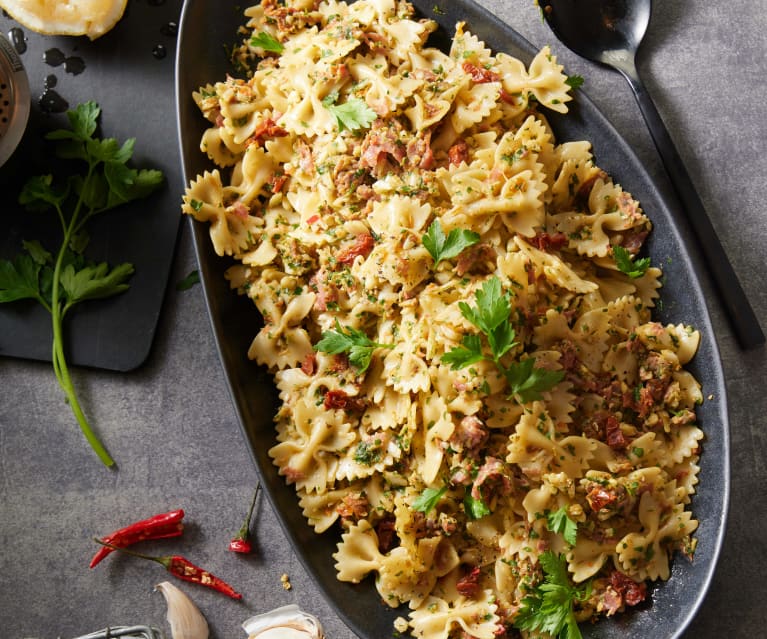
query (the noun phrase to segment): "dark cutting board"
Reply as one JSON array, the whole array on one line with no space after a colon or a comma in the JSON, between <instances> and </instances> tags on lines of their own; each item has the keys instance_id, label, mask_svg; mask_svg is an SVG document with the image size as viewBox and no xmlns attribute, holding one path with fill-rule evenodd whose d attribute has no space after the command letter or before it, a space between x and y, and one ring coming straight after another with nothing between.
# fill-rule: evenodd
<instances>
[{"instance_id":1,"label":"dark cutting board","mask_svg":"<svg viewBox=\"0 0 767 639\"><path fill-rule=\"evenodd\" d=\"M166 288L179 228L181 196L183 189L178 150L174 95L175 36L182 0L130 0L124 17L113 30L93 42L85 37L43 36L24 27L3 13L0 17L1 31L15 43L29 78L32 104L29 123L19 148L0 170L0 257L9 258L20 250L22 240L38 239L51 251L58 246L59 223L52 214L28 213L16 203L20 187L28 176L49 173L50 143L43 140L45 132L68 124L61 99L71 108L92 99L102 107L99 134L119 139L136 138L133 168L158 168L165 174L165 185L150 197L103 214L89 222L90 242L85 256L96 261L131 262L136 266L129 291L110 299L85 302L72 310L66 325L67 354L71 364L120 371L132 370L144 362L150 351ZM49 314L33 301L0 304L0 356L50 361L51 335Z\"/></svg>"}]
</instances>

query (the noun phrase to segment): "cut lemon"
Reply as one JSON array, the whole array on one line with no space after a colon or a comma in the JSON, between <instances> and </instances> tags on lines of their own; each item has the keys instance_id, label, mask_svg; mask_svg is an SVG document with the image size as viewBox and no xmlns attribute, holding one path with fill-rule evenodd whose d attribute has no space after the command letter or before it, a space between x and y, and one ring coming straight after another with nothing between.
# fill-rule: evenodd
<instances>
[{"instance_id":1,"label":"cut lemon","mask_svg":"<svg viewBox=\"0 0 767 639\"><path fill-rule=\"evenodd\" d=\"M0 0L0 7L19 23L36 32L49 35L84 35L94 40L109 31L121 18L128 0Z\"/></svg>"}]
</instances>

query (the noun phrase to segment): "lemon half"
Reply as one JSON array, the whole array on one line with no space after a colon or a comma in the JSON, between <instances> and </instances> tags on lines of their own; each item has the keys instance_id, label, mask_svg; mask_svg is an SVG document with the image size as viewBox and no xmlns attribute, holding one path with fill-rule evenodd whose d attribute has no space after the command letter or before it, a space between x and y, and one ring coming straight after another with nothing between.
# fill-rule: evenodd
<instances>
[{"instance_id":1,"label":"lemon half","mask_svg":"<svg viewBox=\"0 0 767 639\"><path fill-rule=\"evenodd\" d=\"M127 4L127 0L0 0L0 6L17 21L31 30L48 35L68 35L77 36L84 35L94 40L109 31L121 19Z\"/></svg>"}]
</instances>

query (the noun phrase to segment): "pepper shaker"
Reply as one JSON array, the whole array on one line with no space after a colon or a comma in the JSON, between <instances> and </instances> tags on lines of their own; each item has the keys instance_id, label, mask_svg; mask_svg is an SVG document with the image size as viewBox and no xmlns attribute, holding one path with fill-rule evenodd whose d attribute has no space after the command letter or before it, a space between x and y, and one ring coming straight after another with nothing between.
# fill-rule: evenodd
<instances>
[{"instance_id":1,"label":"pepper shaker","mask_svg":"<svg viewBox=\"0 0 767 639\"><path fill-rule=\"evenodd\" d=\"M6 162L16 149L25 131L29 116L30 108L30 94L28 78L20 57L11 43L4 35L0 33L0 167Z\"/></svg>"}]
</instances>

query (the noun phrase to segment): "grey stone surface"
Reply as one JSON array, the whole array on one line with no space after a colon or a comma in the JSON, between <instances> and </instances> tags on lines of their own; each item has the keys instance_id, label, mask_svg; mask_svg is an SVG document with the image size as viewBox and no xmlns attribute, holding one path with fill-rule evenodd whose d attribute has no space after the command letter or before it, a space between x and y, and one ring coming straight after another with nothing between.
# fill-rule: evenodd
<instances>
[{"instance_id":1,"label":"grey stone surface","mask_svg":"<svg viewBox=\"0 0 767 639\"><path fill-rule=\"evenodd\" d=\"M90 370L73 371L87 411L119 464L117 472L104 471L85 444L46 364L0 358L0 638L69 638L113 624L164 623L165 605L152 586L167 577L159 565L113 557L92 571L87 568L96 536L141 516L178 507L187 510L188 530L172 547L226 578L246 595L240 604L198 587L186 587L210 622L213 638L245 637L239 625L249 615L293 601L320 616L331 639L353 638L299 564L266 501L261 499L255 521L256 554L246 558L224 551L229 538L239 527L257 478L227 394L199 286L181 293L172 285L196 267L188 232L184 225L154 345L147 364L133 373L121 374ZM689 0L657 3L639 67L665 119L759 317L767 315L767 289L764 278L767 186L765 47L767 12L762 1ZM767 549L764 533L767 472L767 359L764 347L745 353L738 348L706 274L702 274L727 378L732 438L732 493L727 536L717 572L705 603L685 638L756 637L765 636L763 599ZM585 90L615 125L661 184L666 178L626 83L616 74L580 60L556 42L541 20L533 1L481 1L538 47L550 43L568 71L586 77ZM146 544L150 552L165 553L169 543ZM293 589L283 590L279 577L288 573ZM175 135L169 130L168 148L175 148Z\"/></svg>"}]
</instances>

